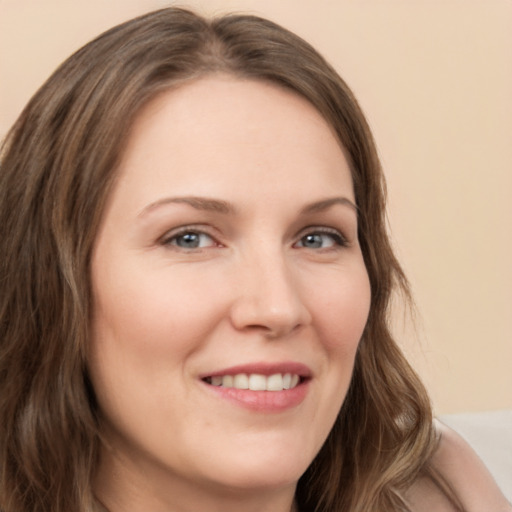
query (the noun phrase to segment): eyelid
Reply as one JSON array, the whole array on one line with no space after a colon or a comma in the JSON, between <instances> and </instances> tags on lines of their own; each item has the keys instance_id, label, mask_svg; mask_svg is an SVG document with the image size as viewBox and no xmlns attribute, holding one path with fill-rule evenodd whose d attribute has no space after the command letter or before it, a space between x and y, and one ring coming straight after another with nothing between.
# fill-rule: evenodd
<instances>
[{"instance_id":1,"label":"eyelid","mask_svg":"<svg viewBox=\"0 0 512 512\"><path fill-rule=\"evenodd\" d=\"M305 236L309 234L313 234L332 235L338 247L348 247L351 245L348 239L342 231L336 228L326 226L322 226L312 225L314 226L309 226L301 230L296 238L295 244L299 241Z\"/></svg>"},{"instance_id":2,"label":"eyelid","mask_svg":"<svg viewBox=\"0 0 512 512\"><path fill-rule=\"evenodd\" d=\"M212 233L213 230L208 226L195 224L190 224L174 228L168 231L157 240L157 244L165 246L175 246L170 242L176 238L187 233L203 234L211 238L214 243L212 246L224 246L219 240L217 236ZM331 227L318 225L304 227L297 235L294 245L300 241L303 237L309 234L314 234L331 235L336 243L337 247L348 247L351 245L348 239L343 232L339 229ZM196 250L205 249L204 247L195 249ZM176 246L179 251L181 248ZM188 250L193 251L194 249Z\"/></svg>"},{"instance_id":3,"label":"eyelid","mask_svg":"<svg viewBox=\"0 0 512 512\"><path fill-rule=\"evenodd\" d=\"M213 240L214 244L211 246L222 246L222 244L218 241L216 236L212 233L208 226L191 224L189 225L185 225L171 229L158 239L157 242L159 245L175 247L171 242L172 240L182 235L189 233L195 233L201 235L205 235L209 237ZM204 248L191 249L187 250L190 251L204 249ZM183 249L177 246L176 247L177 250Z\"/></svg>"}]
</instances>

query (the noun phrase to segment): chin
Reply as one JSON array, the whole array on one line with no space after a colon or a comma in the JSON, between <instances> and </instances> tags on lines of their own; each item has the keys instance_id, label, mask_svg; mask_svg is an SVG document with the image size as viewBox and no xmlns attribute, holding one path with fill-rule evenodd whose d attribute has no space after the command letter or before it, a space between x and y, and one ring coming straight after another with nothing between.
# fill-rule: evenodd
<instances>
[{"instance_id":1,"label":"chin","mask_svg":"<svg viewBox=\"0 0 512 512\"><path fill-rule=\"evenodd\" d=\"M252 490L259 491L295 487L299 479L307 468L302 466L300 468L286 465L277 465L271 468L268 466L252 466L237 467L234 471L222 475L224 478L219 482L219 474L216 474L216 479L223 487L227 487L233 490L244 491Z\"/></svg>"},{"instance_id":2,"label":"chin","mask_svg":"<svg viewBox=\"0 0 512 512\"><path fill-rule=\"evenodd\" d=\"M256 489L268 489L295 486L302 475L307 469L313 458L304 456L304 452L299 449L291 453L283 454L282 450L272 450L266 453L260 449L258 454L246 454L242 457L236 457L232 456L228 459L224 458L221 464L212 464L211 467L215 469L214 478L228 487L241 490Z\"/></svg>"}]
</instances>

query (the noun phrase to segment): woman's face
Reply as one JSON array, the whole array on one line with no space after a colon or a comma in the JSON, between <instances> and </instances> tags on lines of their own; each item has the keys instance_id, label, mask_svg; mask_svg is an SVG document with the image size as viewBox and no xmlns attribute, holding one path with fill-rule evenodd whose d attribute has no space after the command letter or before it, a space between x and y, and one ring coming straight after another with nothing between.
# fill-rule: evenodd
<instances>
[{"instance_id":1,"label":"woman's face","mask_svg":"<svg viewBox=\"0 0 512 512\"><path fill-rule=\"evenodd\" d=\"M95 247L92 264L93 300L93 332L89 364L92 381L105 422L105 435L112 449L103 453L103 462L120 474L159 495L163 485L177 497L185 488L205 490L292 489L327 437L345 397L351 378L355 355L369 311L371 291L357 236L357 218L349 163L325 119L305 100L293 93L267 83L213 75L166 92L147 105L136 119L120 167L118 181L108 203Z\"/></svg>"}]
</instances>

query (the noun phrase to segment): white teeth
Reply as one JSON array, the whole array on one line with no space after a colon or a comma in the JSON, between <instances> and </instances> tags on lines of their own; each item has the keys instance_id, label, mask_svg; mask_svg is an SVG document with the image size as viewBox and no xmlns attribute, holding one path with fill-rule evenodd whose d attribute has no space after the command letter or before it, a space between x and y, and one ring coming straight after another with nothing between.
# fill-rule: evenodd
<instances>
[{"instance_id":1,"label":"white teeth","mask_svg":"<svg viewBox=\"0 0 512 512\"><path fill-rule=\"evenodd\" d=\"M266 380L266 390L269 391L279 391L284 389L283 382L283 376L280 374L276 374L269 376Z\"/></svg>"},{"instance_id":2,"label":"white teeth","mask_svg":"<svg viewBox=\"0 0 512 512\"><path fill-rule=\"evenodd\" d=\"M255 374L251 374L249 377L249 389L253 391L259 391L266 390L266 377L263 375Z\"/></svg>"},{"instance_id":3,"label":"white teeth","mask_svg":"<svg viewBox=\"0 0 512 512\"><path fill-rule=\"evenodd\" d=\"M208 379L209 383L214 386L222 386L222 387L256 391L280 391L294 388L300 383L300 377L295 374L285 373L287 374L275 374L268 376L257 374L243 374L219 376L214 376Z\"/></svg>"},{"instance_id":4,"label":"white teeth","mask_svg":"<svg viewBox=\"0 0 512 512\"><path fill-rule=\"evenodd\" d=\"M234 387L234 377L231 375L227 375L223 377L222 378L222 386L225 387Z\"/></svg>"},{"instance_id":5,"label":"white teeth","mask_svg":"<svg viewBox=\"0 0 512 512\"><path fill-rule=\"evenodd\" d=\"M234 376L233 385L233 387L239 389L249 389L249 379L247 375L245 374L238 374Z\"/></svg>"},{"instance_id":6,"label":"white teeth","mask_svg":"<svg viewBox=\"0 0 512 512\"><path fill-rule=\"evenodd\" d=\"M222 376L215 376L211 378L211 384L215 386L220 386L223 384L223 380Z\"/></svg>"}]
</instances>

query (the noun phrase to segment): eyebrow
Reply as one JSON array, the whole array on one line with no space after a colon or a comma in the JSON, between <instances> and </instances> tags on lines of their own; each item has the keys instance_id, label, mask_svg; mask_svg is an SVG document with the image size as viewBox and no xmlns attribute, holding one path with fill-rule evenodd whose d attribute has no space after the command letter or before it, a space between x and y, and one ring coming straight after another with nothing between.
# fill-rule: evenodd
<instances>
[{"instance_id":1,"label":"eyebrow","mask_svg":"<svg viewBox=\"0 0 512 512\"><path fill-rule=\"evenodd\" d=\"M358 212L358 208L354 202L349 199L345 197L332 197L306 205L301 211L301 214L316 213L322 212L328 209L337 204L348 206L352 209L357 213Z\"/></svg>"},{"instance_id":2,"label":"eyebrow","mask_svg":"<svg viewBox=\"0 0 512 512\"><path fill-rule=\"evenodd\" d=\"M221 200L192 196L188 196L184 197L170 197L161 199L154 202L145 207L137 216L141 217L147 214L163 205L172 204L186 204L198 210L214 212L224 214L231 214L235 213L235 208L228 202Z\"/></svg>"},{"instance_id":3,"label":"eyebrow","mask_svg":"<svg viewBox=\"0 0 512 512\"><path fill-rule=\"evenodd\" d=\"M152 203L147 206L137 216L142 217L161 206L169 204L186 204L198 210L207 211L223 214L233 214L237 211L234 206L226 201L215 199L191 196L183 197L171 197L163 198ZM345 197L333 197L311 203L302 208L301 214L319 213L328 209L337 204L348 206L357 213L358 208L352 201Z\"/></svg>"}]
</instances>

